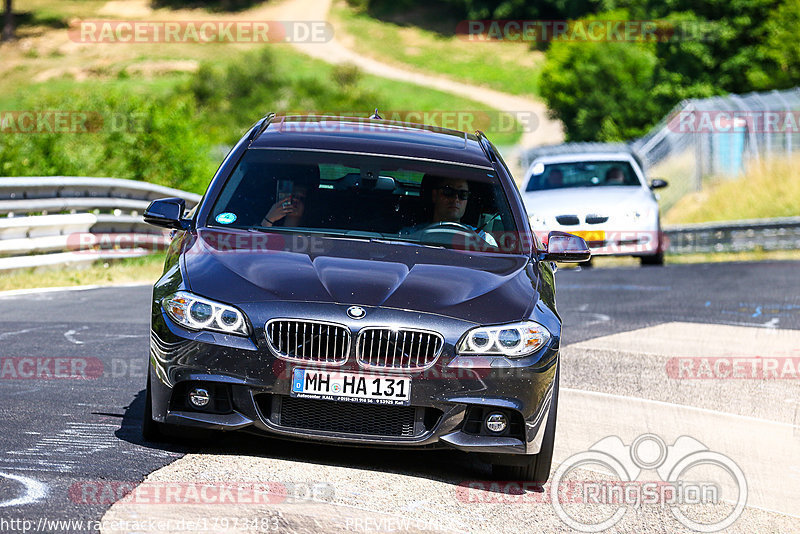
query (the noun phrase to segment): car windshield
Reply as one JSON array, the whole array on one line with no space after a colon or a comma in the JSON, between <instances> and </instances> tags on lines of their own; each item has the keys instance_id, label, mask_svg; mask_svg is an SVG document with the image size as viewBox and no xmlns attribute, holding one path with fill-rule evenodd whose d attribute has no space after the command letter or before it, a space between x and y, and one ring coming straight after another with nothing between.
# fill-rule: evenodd
<instances>
[{"instance_id":1,"label":"car windshield","mask_svg":"<svg viewBox=\"0 0 800 534\"><path fill-rule=\"evenodd\" d=\"M207 226L255 230L312 233L358 239L377 239L429 246L499 253L519 253L523 248L509 203L494 169L399 157L306 150L252 148L246 152L220 192L207 221Z\"/></svg>"},{"instance_id":2,"label":"car windshield","mask_svg":"<svg viewBox=\"0 0 800 534\"><path fill-rule=\"evenodd\" d=\"M535 191L566 188L604 186L639 186L640 182L629 162L625 161L582 161L577 162L546 164L538 163L534 164L531 176L525 191Z\"/></svg>"}]
</instances>

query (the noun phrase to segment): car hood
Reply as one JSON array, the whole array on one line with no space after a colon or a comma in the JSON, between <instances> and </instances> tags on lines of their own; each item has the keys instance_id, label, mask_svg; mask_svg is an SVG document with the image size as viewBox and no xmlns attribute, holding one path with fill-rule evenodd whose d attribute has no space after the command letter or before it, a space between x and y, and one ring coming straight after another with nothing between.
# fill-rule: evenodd
<instances>
[{"instance_id":1,"label":"car hood","mask_svg":"<svg viewBox=\"0 0 800 534\"><path fill-rule=\"evenodd\" d=\"M600 214L607 215L633 208L653 207L657 205L649 189L637 186L598 186L590 187L570 188L527 192L523 194L523 200L528 214L547 215L572 214Z\"/></svg>"},{"instance_id":2,"label":"car hood","mask_svg":"<svg viewBox=\"0 0 800 534\"><path fill-rule=\"evenodd\" d=\"M273 233L263 234L201 228L194 238L187 241L183 251L184 273L189 288L199 295L229 303L284 301L317 302L367 306L378 306L438 314L483 324L514 321L527 317L536 302L536 271L527 257L518 255L475 253L403 244Z\"/></svg>"}]
</instances>

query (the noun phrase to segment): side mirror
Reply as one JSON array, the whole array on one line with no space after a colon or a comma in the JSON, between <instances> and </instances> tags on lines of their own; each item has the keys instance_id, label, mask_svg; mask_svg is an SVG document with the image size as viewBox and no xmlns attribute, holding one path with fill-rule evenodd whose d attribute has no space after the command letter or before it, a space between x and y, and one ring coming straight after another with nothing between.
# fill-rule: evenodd
<instances>
[{"instance_id":1,"label":"side mirror","mask_svg":"<svg viewBox=\"0 0 800 534\"><path fill-rule=\"evenodd\" d=\"M146 223L157 226L175 229L185 229L187 225L182 218L185 210L185 200L177 197L167 198L154 200L150 204L144 211L143 218Z\"/></svg>"},{"instance_id":2,"label":"side mirror","mask_svg":"<svg viewBox=\"0 0 800 534\"><path fill-rule=\"evenodd\" d=\"M539 258L544 261L567 262L584 262L590 260L591 253L584 239L578 236L563 232L557 231L552 231L548 235L547 251Z\"/></svg>"},{"instance_id":3,"label":"side mirror","mask_svg":"<svg viewBox=\"0 0 800 534\"><path fill-rule=\"evenodd\" d=\"M665 180L657 178L651 180L650 185L650 189L656 189L663 188L668 186L668 182Z\"/></svg>"}]
</instances>

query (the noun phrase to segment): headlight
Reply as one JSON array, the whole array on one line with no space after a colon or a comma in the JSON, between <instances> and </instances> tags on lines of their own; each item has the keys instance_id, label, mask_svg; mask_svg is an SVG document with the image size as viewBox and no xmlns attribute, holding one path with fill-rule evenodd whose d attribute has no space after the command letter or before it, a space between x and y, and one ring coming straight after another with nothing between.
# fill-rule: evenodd
<instances>
[{"instance_id":1,"label":"headlight","mask_svg":"<svg viewBox=\"0 0 800 534\"><path fill-rule=\"evenodd\" d=\"M243 313L234 307L206 299L185 291L179 291L174 294L163 299L162 306L172 320L191 330L210 330L225 333L246 336L250 334Z\"/></svg>"},{"instance_id":2,"label":"headlight","mask_svg":"<svg viewBox=\"0 0 800 534\"><path fill-rule=\"evenodd\" d=\"M635 223L641 221L650 220L654 214L654 210L651 208L639 208L628 210L623 213L623 217L627 220Z\"/></svg>"},{"instance_id":3,"label":"headlight","mask_svg":"<svg viewBox=\"0 0 800 534\"><path fill-rule=\"evenodd\" d=\"M523 357L534 353L548 342L550 338L550 332L540 324L530 321L524 322L504 325L474 328L466 333L458 344L456 350L459 355L502 355L515 358Z\"/></svg>"},{"instance_id":4,"label":"headlight","mask_svg":"<svg viewBox=\"0 0 800 534\"><path fill-rule=\"evenodd\" d=\"M638 222L640 218L642 215L641 211L637 210L633 209L635 210L629 210L624 213L624 218L630 221L634 222Z\"/></svg>"}]
</instances>

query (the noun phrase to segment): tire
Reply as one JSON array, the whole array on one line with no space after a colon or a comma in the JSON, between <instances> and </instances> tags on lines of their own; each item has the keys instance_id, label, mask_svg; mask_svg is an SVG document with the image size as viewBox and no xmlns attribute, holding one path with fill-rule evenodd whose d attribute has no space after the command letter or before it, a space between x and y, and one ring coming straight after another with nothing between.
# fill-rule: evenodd
<instances>
[{"instance_id":1,"label":"tire","mask_svg":"<svg viewBox=\"0 0 800 534\"><path fill-rule=\"evenodd\" d=\"M161 424L153 420L152 415L152 399L150 378L148 373L145 398L145 406L142 421L142 437L145 441L152 442L156 442L165 441L165 436L162 431Z\"/></svg>"},{"instance_id":2,"label":"tire","mask_svg":"<svg viewBox=\"0 0 800 534\"><path fill-rule=\"evenodd\" d=\"M655 254L648 256L641 256L640 259L641 265L646 266L664 266L664 239L662 230L659 221L658 228L658 245Z\"/></svg>"},{"instance_id":3,"label":"tire","mask_svg":"<svg viewBox=\"0 0 800 534\"><path fill-rule=\"evenodd\" d=\"M646 266L664 266L664 255L663 251L660 251L655 254L650 256L644 256L640 257L641 265Z\"/></svg>"},{"instance_id":4,"label":"tire","mask_svg":"<svg viewBox=\"0 0 800 534\"><path fill-rule=\"evenodd\" d=\"M531 455L529 461L521 465L492 464L492 476L499 480L508 480L532 482L542 487L548 480L551 468L556 428L559 385L559 371L557 367L555 377L552 404L546 425L545 433L539 454Z\"/></svg>"}]
</instances>

